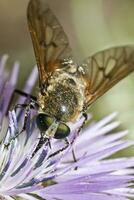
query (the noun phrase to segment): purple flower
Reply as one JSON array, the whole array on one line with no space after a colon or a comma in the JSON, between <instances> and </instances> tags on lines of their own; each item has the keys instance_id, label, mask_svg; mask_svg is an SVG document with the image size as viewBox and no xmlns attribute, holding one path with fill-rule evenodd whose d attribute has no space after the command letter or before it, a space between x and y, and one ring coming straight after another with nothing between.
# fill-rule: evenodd
<instances>
[{"instance_id":1,"label":"purple flower","mask_svg":"<svg viewBox=\"0 0 134 200\"><path fill-rule=\"evenodd\" d=\"M132 141L124 140L123 137L127 135L127 131L116 132L115 129L119 126L119 122L114 121L117 113L114 113L97 122L91 120L91 116L89 115L89 123L88 127L84 128L80 135L75 138L74 143L70 143L67 149L54 156L50 155L65 145L64 141L51 139L51 146L44 144L35 154L34 152L38 144L40 135L39 131L36 127L35 118L36 113L31 111L25 131L18 135L22 128L23 124L25 110L9 111L9 107L11 107L12 101L14 95L19 69L19 64L15 63L10 72L5 69L7 56L3 56L0 61L0 95L0 119L1 131L0 138L1 142L0 149L0 199L12 200L18 198L33 200L42 198L48 200L114 200L126 200L134 197L133 181L134 179L133 173L134 161L134 157L125 157L113 159L108 157L119 151L134 144ZM36 81L38 75L36 67L34 68L23 90L28 93L30 93ZM71 126L71 135L69 139L71 142L76 135L77 129L81 126L83 119ZM20 97L16 103L24 103L27 99L24 97Z\"/></svg>"}]
</instances>

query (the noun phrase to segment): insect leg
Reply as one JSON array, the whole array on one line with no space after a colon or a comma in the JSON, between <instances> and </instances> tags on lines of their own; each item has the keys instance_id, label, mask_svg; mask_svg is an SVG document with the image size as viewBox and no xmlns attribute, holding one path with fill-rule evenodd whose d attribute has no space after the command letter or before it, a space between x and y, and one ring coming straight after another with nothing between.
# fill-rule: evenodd
<instances>
[{"instance_id":1,"label":"insect leg","mask_svg":"<svg viewBox=\"0 0 134 200\"><path fill-rule=\"evenodd\" d=\"M74 148L72 150L72 154L74 162L77 162L77 157L76 159ZM75 170L79 169L78 168L77 165L74 169Z\"/></svg>"},{"instance_id":2,"label":"insect leg","mask_svg":"<svg viewBox=\"0 0 134 200\"><path fill-rule=\"evenodd\" d=\"M28 107L30 106L27 104L17 104L15 107L15 112L18 108L22 108L26 109L24 120L24 123L21 131L19 132L12 138L10 140L7 145L6 143L6 147L7 146L10 144L11 140L13 140L19 136L22 132L26 130L27 120L28 122L28 117L30 113L30 111Z\"/></svg>"},{"instance_id":3,"label":"insect leg","mask_svg":"<svg viewBox=\"0 0 134 200\"><path fill-rule=\"evenodd\" d=\"M42 137L44 136L41 134L41 138L40 136L39 141L32 155L32 157L36 154L39 149L46 143L47 145L47 142L49 146L50 140L49 142L49 138Z\"/></svg>"},{"instance_id":4,"label":"insect leg","mask_svg":"<svg viewBox=\"0 0 134 200\"><path fill-rule=\"evenodd\" d=\"M78 136L80 132L86 123L88 119L88 116L86 112L82 112L84 113L82 114L84 118L84 120L82 124L79 128L77 132Z\"/></svg>"},{"instance_id":5,"label":"insect leg","mask_svg":"<svg viewBox=\"0 0 134 200\"><path fill-rule=\"evenodd\" d=\"M19 132L17 132L17 134L13 137L10 139L8 143L4 144L6 148L11 144L9 143L20 135L22 131ZM16 112L18 108L26 108L27 106L27 104L19 104L15 105L15 109L14 107L15 112Z\"/></svg>"},{"instance_id":6,"label":"insect leg","mask_svg":"<svg viewBox=\"0 0 134 200\"><path fill-rule=\"evenodd\" d=\"M4 146L9 146L9 145L11 141L11 140L13 140L19 136L22 132L26 130L27 122L28 122L28 118L30 114L31 109L34 108L34 102L32 101L30 102L28 103L30 104L19 104L15 105L15 109L14 107L15 111L16 112L18 108L22 108L25 109L25 113L23 126L21 131L19 131L12 139L11 137L10 141L8 142L9 143Z\"/></svg>"},{"instance_id":7,"label":"insect leg","mask_svg":"<svg viewBox=\"0 0 134 200\"><path fill-rule=\"evenodd\" d=\"M14 93L16 93L25 97L27 97L35 101L37 101L37 98L34 96L25 92L18 89L15 89Z\"/></svg>"},{"instance_id":8,"label":"insect leg","mask_svg":"<svg viewBox=\"0 0 134 200\"><path fill-rule=\"evenodd\" d=\"M80 132L84 126L88 118L88 116L86 112L83 112L83 114L84 120L82 124L79 128L77 132L77 134L78 136ZM75 155L75 151L73 147L72 151L72 155L74 162L77 162L77 159ZM77 167L74 169L77 170Z\"/></svg>"},{"instance_id":9,"label":"insect leg","mask_svg":"<svg viewBox=\"0 0 134 200\"><path fill-rule=\"evenodd\" d=\"M28 122L28 118L30 114L31 110L31 108L30 104L27 106L26 107L24 119L24 123L21 131L19 132L21 133L26 130L27 122Z\"/></svg>"},{"instance_id":10,"label":"insect leg","mask_svg":"<svg viewBox=\"0 0 134 200\"><path fill-rule=\"evenodd\" d=\"M14 108L15 112L18 110L16 109L20 109L18 108L23 109L27 109L25 108L29 105L27 104L16 104Z\"/></svg>"},{"instance_id":11,"label":"insect leg","mask_svg":"<svg viewBox=\"0 0 134 200\"><path fill-rule=\"evenodd\" d=\"M50 158L58 154L67 149L70 143L66 137L65 141L66 145L62 148L55 152L51 154L48 158Z\"/></svg>"},{"instance_id":12,"label":"insect leg","mask_svg":"<svg viewBox=\"0 0 134 200\"><path fill-rule=\"evenodd\" d=\"M9 110L13 100L15 93L25 97L28 98L32 99L33 101L37 101L37 98L34 96L25 92L18 89L15 89L13 92L13 93L10 99L10 102L8 106L7 113L6 113L8 116L8 110Z\"/></svg>"}]
</instances>

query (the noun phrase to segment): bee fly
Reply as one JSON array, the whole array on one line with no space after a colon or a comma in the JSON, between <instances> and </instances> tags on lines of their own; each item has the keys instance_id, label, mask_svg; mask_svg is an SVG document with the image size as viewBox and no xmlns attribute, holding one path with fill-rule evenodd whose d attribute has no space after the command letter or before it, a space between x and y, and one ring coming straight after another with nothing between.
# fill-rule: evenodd
<instances>
[{"instance_id":1,"label":"bee fly","mask_svg":"<svg viewBox=\"0 0 134 200\"><path fill-rule=\"evenodd\" d=\"M39 75L39 85L40 91L37 98L38 110L38 114L36 118L37 125L44 139L47 138L65 139L70 133L70 129L68 125L69 122L74 122L84 115L91 104L94 102L118 82L129 74L134 71L134 46L129 45L110 48L97 53L89 57L80 65L75 64L72 59L72 54L67 37L61 25L48 6L47 6L40 0L30 0L27 11L28 24L33 44Z\"/></svg>"}]
</instances>

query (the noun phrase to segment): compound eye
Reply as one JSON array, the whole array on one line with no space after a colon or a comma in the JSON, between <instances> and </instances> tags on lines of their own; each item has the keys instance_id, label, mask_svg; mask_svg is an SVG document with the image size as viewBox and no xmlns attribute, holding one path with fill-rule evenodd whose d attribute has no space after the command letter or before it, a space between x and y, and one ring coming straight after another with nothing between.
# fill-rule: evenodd
<instances>
[{"instance_id":1,"label":"compound eye","mask_svg":"<svg viewBox=\"0 0 134 200\"><path fill-rule=\"evenodd\" d=\"M38 114L38 116L36 118L36 120L37 126L41 132L43 132L47 130L52 124L54 121L53 117L49 116L49 115L42 113Z\"/></svg>"},{"instance_id":2,"label":"compound eye","mask_svg":"<svg viewBox=\"0 0 134 200\"><path fill-rule=\"evenodd\" d=\"M60 123L54 136L55 139L63 139L67 137L70 133L70 129L66 124L62 123Z\"/></svg>"}]
</instances>

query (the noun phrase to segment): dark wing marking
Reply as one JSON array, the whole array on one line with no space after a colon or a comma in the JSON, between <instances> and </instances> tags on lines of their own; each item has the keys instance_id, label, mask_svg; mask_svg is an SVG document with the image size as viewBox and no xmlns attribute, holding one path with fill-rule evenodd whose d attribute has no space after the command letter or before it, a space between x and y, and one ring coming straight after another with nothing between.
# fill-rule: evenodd
<instances>
[{"instance_id":1,"label":"dark wing marking","mask_svg":"<svg viewBox=\"0 0 134 200\"><path fill-rule=\"evenodd\" d=\"M86 81L87 85L86 92L87 101L86 102L86 107L90 106L93 102L101 96L122 79L132 72L134 71L134 46L129 45L131 46L124 46L107 49L103 51L99 52L92 56L88 58L86 62L82 66L84 70L85 74L84 77Z\"/></svg>"},{"instance_id":2,"label":"dark wing marking","mask_svg":"<svg viewBox=\"0 0 134 200\"><path fill-rule=\"evenodd\" d=\"M61 66L56 63L59 63L62 59L66 58L71 57L71 48L69 47L69 43L66 34L65 34L63 29L56 18L53 14L49 7L44 4L41 0L31 0L29 3L27 11L28 24L32 39L36 58L39 72L40 85L42 85L45 81L48 75L48 73L54 71L54 70L57 66L57 64L59 68Z\"/></svg>"}]
</instances>

